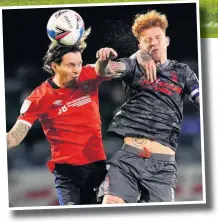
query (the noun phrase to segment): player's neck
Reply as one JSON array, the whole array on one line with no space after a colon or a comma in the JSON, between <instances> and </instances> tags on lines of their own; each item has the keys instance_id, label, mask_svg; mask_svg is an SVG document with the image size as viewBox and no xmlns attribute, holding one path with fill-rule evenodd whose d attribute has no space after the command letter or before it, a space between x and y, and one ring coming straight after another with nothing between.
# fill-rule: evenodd
<instances>
[{"instance_id":1,"label":"player's neck","mask_svg":"<svg viewBox=\"0 0 218 222\"><path fill-rule=\"evenodd\" d=\"M57 75L55 75L52 81L59 87L62 88L66 88L63 82L64 81L61 81L60 77Z\"/></svg>"},{"instance_id":2,"label":"player's neck","mask_svg":"<svg viewBox=\"0 0 218 222\"><path fill-rule=\"evenodd\" d=\"M69 82L67 82L63 81L59 75L55 75L53 79L52 80L55 84L56 85L60 88L66 88L77 89L77 80L73 80Z\"/></svg>"},{"instance_id":3,"label":"player's neck","mask_svg":"<svg viewBox=\"0 0 218 222\"><path fill-rule=\"evenodd\" d=\"M164 56L163 55L159 61L156 62L159 63L161 65L163 65L167 60L167 55Z\"/></svg>"}]
</instances>

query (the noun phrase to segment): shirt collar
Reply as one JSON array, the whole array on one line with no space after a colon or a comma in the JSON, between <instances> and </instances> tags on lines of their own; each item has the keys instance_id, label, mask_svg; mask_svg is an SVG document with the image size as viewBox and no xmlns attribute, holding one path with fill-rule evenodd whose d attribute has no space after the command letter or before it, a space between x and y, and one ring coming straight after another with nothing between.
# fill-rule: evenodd
<instances>
[{"instance_id":1,"label":"shirt collar","mask_svg":"<svg viewBox=\"0 0 218 222\"><path fill-rule=\"evenodd\" d=\"M158 68L160 70L162 70L168 66L170 62L170 60L168 60L163 64L159 65Z\"/></svg>"}]
</instances>

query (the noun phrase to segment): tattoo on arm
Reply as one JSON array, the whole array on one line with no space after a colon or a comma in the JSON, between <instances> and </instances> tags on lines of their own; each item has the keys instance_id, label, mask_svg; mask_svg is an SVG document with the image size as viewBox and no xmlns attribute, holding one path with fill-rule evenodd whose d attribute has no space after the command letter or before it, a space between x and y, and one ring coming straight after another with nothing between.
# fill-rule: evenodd
<instances>
[{"instance_id":1,"label":"tattoo on arm","mask_svg":"<svg viewBox=\"0 0 218 222\"><path fill-rule=\"evenodd\" d=\"M96 66L96 71L100 76L107 77L116 78L120 77L125 70L126 70L126 66L125 63L121 62L117 62L109 60L110 61L99 61L99 59L96 63L95 68Z\"/></svg>"},{"instance_id":2,"label":"tattoo on arm","mask_svg":"<svg viewBox=\"0 0 218 222\"><path fill-rule=\"evenodd\" d=\"M116 78L120 77L125 70L126 70L126 66L125 63L121 62L110 61L106 67L105 70L105 76L109 77Z\"/></svg>"},{"instance_id":3,"label":"tattoo on arm","mask_svg":"<svg viewBox=\"0 0 218 222\"><path fill-rule=\"evenodd\" d=\"M154 61L150 54L145 51L140 50L136 52L136 58L140 68L143 73L145 72L146 74L146 63L149 63L154 62ZM157 67L157 62L156 65Z\"/></svg>"},{"instance_id":4,"label":"tattoo on arm","mask_svg":"<svg viewBox=\"0 0 218 222\"><path fill-rule=\"evenodd\" d=\"M145 146L147 142L147 139L135 138L133 138L132 141L135 147L141 147L141 148Z\"/></svg>"},{"instance_id":5,"label":"tattoo on arm","mask_svg":"<svg viewBox=\"0 0 218 222\"><path fill-rule=\"evenodd\" d=\"M138 63L142 66L143 66L145 62L150 61L154 60L153 59L150 54L145 51L141 50L139 50L138 52L137 50L136 56Z\"/></svg>"},{"instance_id":6,"label":"tattoo on arm","mask_svg":"<svg viewBox=\"0 0 218 222\"><path fill-rule=\"evenodd\" d=\"M12 148L13 147L18 146L23 139L24 139L28 132L30 128L30 127L23 123L19 121L17 121L11 130L6 134L7 136L7 145L8 149Z\"/></svg>"}]
</instances>

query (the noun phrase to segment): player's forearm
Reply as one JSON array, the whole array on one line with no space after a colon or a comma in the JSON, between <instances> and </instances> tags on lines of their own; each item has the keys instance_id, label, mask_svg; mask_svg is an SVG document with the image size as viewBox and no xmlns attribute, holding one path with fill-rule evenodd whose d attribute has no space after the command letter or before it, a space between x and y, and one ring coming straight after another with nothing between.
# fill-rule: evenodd
<instances>
[{"instance_id":1,"label":"player's forearm","mask_svg":"<svg viewBox=\"0 0 218 222\"><path fill-rule=\"evenodd\" d=\"M125 63L122 62L118 62L109 60L101 60L99 58L95 65L96 72L101 76L109 77L114 78L119 78L126 69L126 67Z\"/></svg>"},{"instance_id":2,"label":"player's forearm","mask_svg":"<svg viewBox=\"0 0 218 222\"><path fill-rule=\"evenodd\" d=\"M18 146L23 140L27 134L30 128L30 127L25 124L20 122L16 122L16 123L12 129L6 134L7 140L7 148L9 149L13 147Z\"/></svg>"},{"instance_id":3,"label":"player's forearm","mask_svg":"<svg viewBox=\"0 0 218 222\"><path fill-rule=\"evenodd\" d=\"M95 69L97 73L101 76L106 76L107 72L106 74L106 68L109 62L109 59L105 60L98 59L95 65Z\"/></svg>"},{"instance_id":4,"label":"player's forearm","mask_svg":"<svg viewBox=\"0 0 218 222\"><path fill-rule=\"evenodd\" d=\"M138 63L141 70L144 74L147 79L147 80L152 82L156 80L157 78L157 67L156 69L157 64L156 63L153 59L149 53L143 50L138 50L138 51L130 57L135 58L136 58Z\"/></svg>"},{"instance_id":5,"label":"player's forearm","mask_svg":"<svg viewBox=\"0 0 218 222\"><path fill-rule=\"evenodd\" d=\"M11 134L10 132L6 134L7 140L7 148L10 149L10 148L15 147L19 145L19 141L17 141L15 137L14 137L12 133Z\"/></svg>"},{"instance_id":6,"label":"player's forearm","mask_svg":"<svg viewBox=\"0 0 218 222\"><path fill-rule=\"evenodd\" d=\"M150 54L147 52L143 50L138 50L134 56L135 57L137 58L138 63L142 66L144 66L145 62L152 61L154 61Z\"/></svg>"}]
</instances>

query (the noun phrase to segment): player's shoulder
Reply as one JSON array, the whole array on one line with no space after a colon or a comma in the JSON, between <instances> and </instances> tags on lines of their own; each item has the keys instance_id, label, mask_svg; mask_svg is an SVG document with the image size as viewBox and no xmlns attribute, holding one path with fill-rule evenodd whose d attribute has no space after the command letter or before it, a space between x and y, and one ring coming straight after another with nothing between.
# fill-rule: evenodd
<instances>
[{"instance_id":1,"label":"player's shoulder","mask_svg":"<svg viewBox=\"0 0 218 222\"><path fill-rule=\"evenodd\" d=\"M187 70L188 68L189 70L189 65L183 62L180 62L176 60L168 60L171 62L169 64L172 66L174 66L174 68Z\"/></svg>"},{"instance_id":2,"label":"player's shoulder","mask_svg":"<svg viewBox=\"0 0 218 222\"><path fill-rule=\"evenodd\" d=\"M83 66L80 76L81 79L83 80L92 79L96 79L98 77L98 73L97 75L95 68L95 64L88 64L84 66Z\"/></svg>"},{"instance_id":3,"label":"player's shoulder","mask_svg":"<svg viewBox=\"0 0 218 222\"><path fill-rule=\"evenodd\" d=\"M48 91L50 87L49 86L48 80L45 81L40 84L40 85L33 89L30 95L30 96L34 97L32 96L37 97L43 97Z\"/></svg>"},{"instance_id":4,"label":"player's shoulder","mask_svg":"<svg viewBox=\"0 0 218 222\"><path fill-rule=\"evenodd\" d=\"M87 72L95 72L95 64L86 64L88 65L84 65L82 68L82 72L86 71Z\"/></svg>"}]
</instances>

